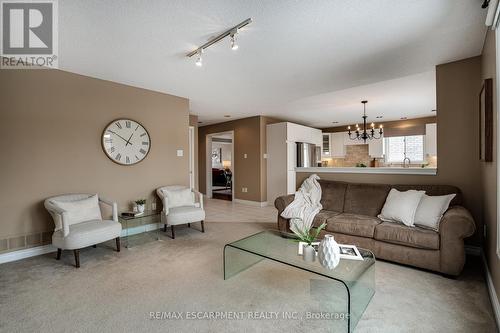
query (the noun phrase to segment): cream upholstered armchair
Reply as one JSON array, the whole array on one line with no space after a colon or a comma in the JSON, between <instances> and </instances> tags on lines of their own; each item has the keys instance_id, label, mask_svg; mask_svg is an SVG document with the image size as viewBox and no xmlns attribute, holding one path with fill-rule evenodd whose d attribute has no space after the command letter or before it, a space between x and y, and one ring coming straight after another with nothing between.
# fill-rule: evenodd
<instances>
[{"instance_id":1,"label":"cream upholstered armchair","mask_svg":"<svg viewBox=\"0 0 500 333\"><path fill-rule=\"evenodd\" d=\"M167 226L171 226L171 234L173 239L175 239L174 225L187 224L189 228L191 223L197 222L201 222L201 232L204 232L204 226L205 212L203 206L203 195L197 191L184 186L176 185L172 186L168 186L157 188L157 195L161 198L163 205L163 210L161 214L161 221L164 225L164 230L166 233ZM198 198L198 203L195 199L195 194Z\"/></svg>"},{"instance_id":2,"label":"cream upholstered armchair","mask_svg":"<svg viewBox=\"0 0 500 333\"><path fill-rule=\"evenodd\" d=\"M75 258L75 266L80 268L79 253L80 249L98 244L112 239L116 239L116 243L117 251L120 252L120 238L122 227L118 220L117 204L99 197L97 194L66 194L46 199L44 203L45 207L51 215L55 224L55 229L52 238L52 244L58 248L57 253L57 260L60 260L61 256L62 250L73 250ZM110 206L112 211L112 219L103 219L100 204L104 204Z\"/></svg>"}]
</instances>

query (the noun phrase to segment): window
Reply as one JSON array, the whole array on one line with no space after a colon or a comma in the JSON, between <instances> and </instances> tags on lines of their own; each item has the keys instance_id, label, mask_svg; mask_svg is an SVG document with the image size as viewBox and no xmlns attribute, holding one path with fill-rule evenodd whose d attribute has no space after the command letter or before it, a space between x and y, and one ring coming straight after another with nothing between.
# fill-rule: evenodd
<instances>
[{"instance_id":1,"label":"window","mask_svg":"<svg viewBox=\"0 0 500 333\"><path fill-rule=\"evenodd\" d=\"M391 163L402 163L405 157L410 159L411 163L422 163L424 160L424 135L413 135L415 136L410 136L390 137L385 139L385 146L386 162Z\"/></svg>"}]
</instances>

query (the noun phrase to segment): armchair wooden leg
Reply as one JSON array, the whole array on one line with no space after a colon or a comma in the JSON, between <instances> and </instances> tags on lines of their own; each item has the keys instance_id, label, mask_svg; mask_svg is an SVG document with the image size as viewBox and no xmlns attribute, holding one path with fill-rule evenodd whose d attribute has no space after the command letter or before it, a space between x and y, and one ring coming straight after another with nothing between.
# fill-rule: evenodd
<instances>
[{"instance_id":1,"label":"armchair wooden leg","mask_svg":"<svg viewBox=\"0 0 500 333\"><path fill-rule=\"evenodd\" d=\"M96 248L97 248L97 245L94 245L91 247Z\"/></svg>"},{"instance_id":2,"label":"armchair wooden leg","mask_svg":"<svg viewBox=\"0 0 500 333\"><path fill-rule=\"evenodd\" d=\"M202 219L201 223L202 233L206 232L205 231L204 226L204 222Z\"/></svg>"},{"instance_id":3,"label":"armchair wooden leg","mask_svg":"<svg viewBox=\"0 0 500 333\"><path fill-rule=\"evenodd\" d=\"M56 260L60 260L61 258L62 249L58 248L57 251L57 253Z\"/></svg>"},{"instance_id":4,"label":"armchair wooden leg","mask_svg":"<svg viewBox=\"0 0 500 333\"><path fill-rule=\"evenodd\" d=\"M189 229L191 227L190 224L190 223L187 224L188 226Z\"/></svg>"},{"instance_id":5,"label":"armchair wooden leg","mask_svg":"<svg viewBox=\"0 0 500 333\"><path fill-rule=\"evenodd\" d=\"M171 227L171 233L172 239L175 239L175 235L174 226L173 224Z\"/></svg>"},{"instance_id":6,"label":"armchair wooden leg","mask_svg":"<svg viewBox=\"0 0 500 333\"><path fill-rule=\"evenodd\" d=\"M75 249L74 251L75 261L75 267L78 268L80 267L79 253L79 249Z\"/></svg>"},{"instance_id":7,"label":"armchair wooden leg","mask_svg":"<svg viewBox=\"0 0 500 333\"><path fill-rule=\"evenodd\" d=\"M167 232L167 225L165 222L163 231L166 232Z\"/></svg>"},{"instance_id":8,"label":"armchair wooden leg","mask_svg":"<svg viewBox=\"0 0 500 333\"><path fill-rule=\"evenodd\" d=\"M117 252L120 252L121 248L121 244L120 237L118 237L114 240L116 240L116 248Z\"/></svg>"}]
</instances>

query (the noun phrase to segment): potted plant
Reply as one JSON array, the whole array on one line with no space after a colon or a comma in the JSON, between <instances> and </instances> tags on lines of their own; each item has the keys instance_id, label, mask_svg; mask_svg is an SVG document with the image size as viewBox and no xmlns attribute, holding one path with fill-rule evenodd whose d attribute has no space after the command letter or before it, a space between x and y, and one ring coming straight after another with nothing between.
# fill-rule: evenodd
<instances>
[{"instance_id":1,"label":"potted plant","mask_svg":"<svg viewBox=\"0 0 500 333\"><path fill-rule=\"evenodd\" d=\"M308 262L315 261L316 251L312 245L321 231L324 227L325 229L326 223L322 224L314 230L310 227L303 226L301 223L299 223L290 228L297 237L297 242L301 242L305 243L303 246L303 259Z\"/></svg>"},{"instance_id":2,"label":"potted plant","mask_svg":"<svg viewBox=\"0 0 500 333\"><path fill-rule=\"evenodd\" d=\"M143 213L145 210L146 199L139 199L134 202L137 208L137 210L139 213Z\"/></svg>"}]
</instances>

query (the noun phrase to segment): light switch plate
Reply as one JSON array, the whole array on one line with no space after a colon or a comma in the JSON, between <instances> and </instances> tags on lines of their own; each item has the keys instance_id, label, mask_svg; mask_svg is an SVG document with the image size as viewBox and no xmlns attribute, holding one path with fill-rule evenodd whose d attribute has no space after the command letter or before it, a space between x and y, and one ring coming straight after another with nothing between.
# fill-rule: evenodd
<instances>
[{"instance_id":1,"label":"light switch plate","mask_svg":"<svg viewBox=\"0 0 500 333\"><path fill-rule=\"evenodd\" d=\"M267 159L268 156L267 153L264 153L263 156L264 159Z\"/></svg>"},{"instance_id":2,"label":"light switch plate","mask_svg":"<svg viewBox=\"0 0 500 333\"><path fill-rule=\"evenodd\" d=\"M183 155L184 151L182 149L178 149L177 152L177 157L183 157Z\"/></svg>"},{"instance_id":3,"label":"light switch plate","mask_svg":"<svg viewBox=\"0 0 500 333\"><path fill-rule=\"evenodd\" d=\"M246 159L247 158L247 154L244 154L244 158Z\"/></svg>"}]
</instances>

